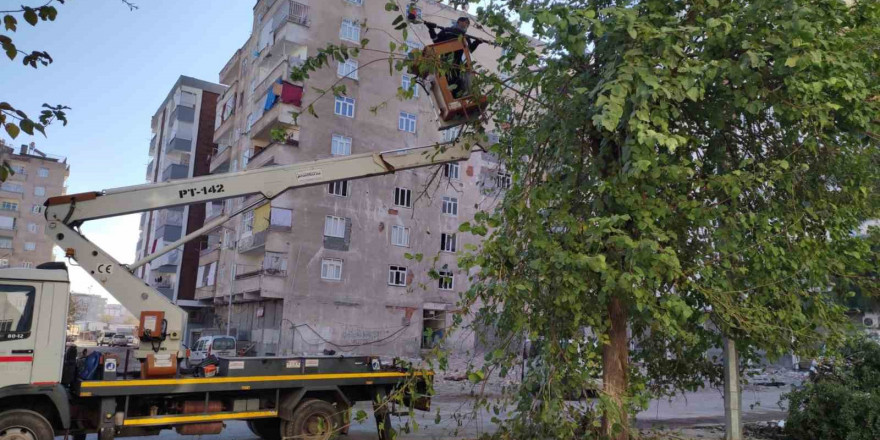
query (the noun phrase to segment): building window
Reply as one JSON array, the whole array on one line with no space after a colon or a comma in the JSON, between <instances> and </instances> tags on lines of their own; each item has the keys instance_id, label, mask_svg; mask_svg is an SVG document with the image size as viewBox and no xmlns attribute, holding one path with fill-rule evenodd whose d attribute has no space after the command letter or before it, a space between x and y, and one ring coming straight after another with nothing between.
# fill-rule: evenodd
<instances>
[{"instance_id":1,"label":"building window","mask_svg":"<svg viewBox=\"0 0 880 440\"><path fill-rule=\"evenodd\" d=\"M460 179L460 164L456 163L447 163L444 167L444 177L445 177L451 180L456 180Z\"/></svg>"},{"instance_id":2,"label":"building window","mask_svg":"<svg viewBox=\"0 0 880 440\"><path fill-rule=\"evenodd\" d=\"M456 252L456 235L447 233L441 233L441 252Z\"/></svg>"},{"instance_id":3,"label":"building window","mask_svg":"<svg viewBox=\"0 0 880 440\"><path fill-rule=\"evenodd\" d=\"M273 227L288 228L292 227L292 210L284 208L270 207L270 226Z\"/></svg>"},{"instance_id":4,"label":"building window","mask_svg":"<svg viewBox=\"0 0 880 440\"><path fill-rule=\"evenodd\" d=\"M403 266L395 266L393 265L389 267L389 277L388 284L394 286L406 286L407 268Z\"/></svg>"},{"instance_id":5,"label":"building window","mask_svg":"<svg viewBox=\"0 0 880 440\"><path fill-rule=\"evenodd\" d=\"M29 269L33 267L33 263L28 261L24 261L23 263L22 261L22 268L24 268Z\"/></svg>"},{"instance_id":6,"label":"building window","mask_svg":"<svg viewBox=\"0 0 880 440\"><path fill-rule=\"evenodd\" d=\"M358 80L358 62L353 59L348 59L343 62L339 62L337 72L338 76L343 77L347 77L354 80Z\"/></svg>"},{"instance_id":7,"label":"building window","mask_svg":"<svg viewBox=\"0 0 880 440\"><path fill-rule=\"evenodd\" d=\"M39 233L39 226L35 223L29 223L27 229L28 227L28 231L32 233Z\"/></svg>"},{"instance_id":8,"label":"building window","mask_svg":"<svg viewBox=\"0 0 880 440\"><path fill-rule=\"evenodd\" d=\"M343 260L339 259L326 258L322 259L321 272L321 278L328 280L341 280L342 271L343 265Z\"/></svg>"},{"instance_id":9,"label":"building window","mask_svg":"<svg viewBox=\"0 0 880 440\"><path fill-rule=\"evenodd\" d=\"M419 50L423 49L424 45L419 42L413 41L406 41L406 45L405 54L408 55L414 50Z\"/></svg>"},{"instance_id":10,"label":"building window","mask_svg":"<svg viewBox=\"0 0 880 440\"><path fill-rule=\"evenodd\" d=\"M350 3L357 5L363 5L363 0L346 0Z\"/></svg>"},{"instance_id":11,"label":"building window","mask_svg":"<svg viewBox=\"0 0 880 440\"><path fill-rule=\"evenodd\" d=\"M457 198L453 197L448 197L444 196L442 199L442 213L453 216L457 216L458 212L458 202Z\"/></svg>"},{"instance_id":12,"label":"building window","mask_svg":"<svg viewBox=\"0 0 880 440\"><path fill-rule=\"evenodd\" d=\"M36 248L36 243L34 242L25 242L24 246L24 250L27 251L34 251Z\"/></svg>"},{"instance_id":13,"label":"building window","mask_svg":"<svg viewBox=\"0 0 880 440\"><path fill-rule=\"evenodd\" d=\"M335 108L334 110L336 115L352 118L354 117L355 105L355 99L353 98L341 96L336 96L335 101Z\"/></svg>"},{"instance_id":14,"label":"building window","mask_svg":"<svg viewBox=\"0 0 880 440\"><path fill-rule=\"evenodd\" d=\"M32 213L37 214L41 214L43 206L35 204L35 205L32 206Z\"/></svg>"},{"instance_id":15,"label":"building window","mask_svg":"<svg viewBox=\"0 0 880 440\"><path fill-rule=\"evenodd\" d=\"M442 342L446 329L446 311L442 310L437 310L423 309L423 330L421 344L421 348L426 349L431 349L439 346Z\"/></svg>"},{"instance_id":16,"label":"building window","mask_svg":"<svg viewBox=\"0 0 880 440\"><path fill-rule=\"evenodd\" d=\"M401 111L399 114L399 120L398 129L401 131L405 131L411 133L415 133L416 131L417 120L416 115L409 113Z\"/></svg>"},{"instance_id":17,"label":"building window","mask_svg":"<svg viewBox=\"0 0 880 440\"><path fill-rule=\"evenodd\" d=\"M49 169L44 167L40 167L38 171L38 176L42 178L48 178L49 176Z\"/></svg>"},{"instance_id":18,"label":"building window","mask_svg":"<svg viewBox=\"0 0 880 440\"><path fill-rule=\"evenodd\" d=\"M339 135L333 135L331 145L331 155L336 156L343 156L351 154L352 138L350 137Z\"/></svg>"},{"instance_id":19,"label":"building window","mask_svg":"<svg viewBox=\"0 0 880 440\"><path fill-rule=\"evenodd\" d=\"M197 288L209 286L213 286L216 281L216 272L218 264L217 262L212 262L206 265L199 266L197 274L197 282L196 286Z\"/></svg>"},{"instance_id":20,"label":"building window","mask_svg":"<svg viewBox=\"0 0 880 440\"><path fill-rule=\"evenodd\" d=\"M338 181L329 183L329 194L336 196L344 197L348 196L348 181Z\"/></svg>"},{"instance_id":21,"label":"building window","mask_svg":"<svg viewBox=\"0 0 880 440\"><path fill-rule=\"evenodd\" d=\"M343 19L340 30L340 37L342 40L346 40L358 43L360 42L360 27L358 23L354 20L347 19Z\"/></svg>"},{"instance_id":22,"label":"building window","mask_svg":"<svg viewBox=\"0 0 880 440\"><path fill-rule=\"evenodd\" d=\"M443 131L443 138L444 142L451 142L455 140L458 136L461 130L461 127L454 127L444 130Z\"/></svg>"},{"instance_id":23,"label":"building window","mask_svg":"<svg viewBox=\"0 0 880 440\"><path fill-rule=\"evenodd\" d=\"M410 235L410 229L403 226L393 225L391 229L391 243L396 246L409 247Z\"/></svg>"},{"instance_id":24,"label":"building window","mask_svg":"<svg viewBox=\"0 0 880 440\"><path fill-rule=\"evenodd\" d=\"M4 216L0 216L0 229L5 230L14 230L15 228L15 218L13 217Z\"/></svg>"},{"instance_id":25,"label":"building window","mask_svg":"<svg viewBox=\"0 0 880 440\"><path fill-rule=\"evenodd\" d=\"M253 113L249 113L247 117L245 133L249 133L251 130L256 120L256 115Z\"/></svg>"},{"instance_id":26,"label":"building window","mask_svg":"<svg viewBox=\"0 0 880 440\"><path fill-rule=\"evenodd\" d=\"M325 219L324 235L330 237L345 238L346 219L342 217L330 216L326 216Z\"/></svg>"},{"instance_id":27,"label":"building window","mask_svg":"<svg viewBox=\"0 0 880 440\"><path fill-rule=\"evenodd\" d=\"M394 192L394 205L407 208L411 208L411 190L409 189L397 187Z\"/></svg>"},{"instance_id":28,"label":"building window","mask_svg":"<svg viewBox=\"0 0 880 440\"><path fill-rule=\"evenodd\" d=\"M452 271L446 270L439 270L438 273L439 277L438 282L438 286L440 290L453 290L454 282L454 275Z\"/></svg>"},{"instance_id":29,"label":"building window","mask_svg":"<svg viewBox=\"0 0 880 440\"><path fill-rule=\"evenodd\" d=\"M44 196L45 194L45 187L40 186L36 186L34 189L34 195L39 196Z\"/></svg>"},{"instance_id":30,"label":"building window","mask_svg":"<svg viewBox=\"0 0 880 440\"><path fill-rule=\"evenodd\" d=\"M496 187L503 189L509 189L512 183L512 175L508 172L498 172L495 178L496 182Z\"/></svg>"},{"instance_id":31,"label":"building window","mask_svg":"<svg viewBox=\"0 0 880 440\"><path fill-rule=\"evenodd\" d=\"M413 94L413 98L417 98L419 95L419 88L417 83L415 80L415 76L410 74L403 74L402 78L401 87L404 91L412 90Z\"/></svg>"},{"instance_id":32,"label":"building window","mask_svg":"<svg viewBox=\"0 0 880 440\"><path fill-rule=\"evenodd\" d=\"M18 211L18 203L10 201L5 201L0 202L0 209L7 211Z\"/></svg>"},{"instance_id":33,"label":"building window","mask_svg":"<svg viewBox=\"0 0 880 440\"><path fill-rule=\"evenodd\" d=\"M0 188L5 191L19 193L24 193L24 187L20 183L8 182L3 182Z\"/></svg>"},{"instance_id":34,"label":"building window","mask_svg":"<svg viewBox=\"0 0 880 440\"><path fill-rule=\"evenodd\" d=\"M0 259L0 268L5 268L9 267L9 260L7 259Z\"/></svg>"},{"instance_id":35,"label":"building window","mask_svg":"<svg viewBox=\"0 0 880 440\"><path fill-rule=\"evenodd\" d=\"M10 238L0 238L0 249L12 249L13 245L13 240Z\"/></svg>"},{"instance_id":36,"label":"building window","mask_svg":"<svg viewBox=\"0 0 880 440\"><path fill-rule=\"evenodd\" d=\"M271 275L282 276L286 276L287 272L287 257L286 253L278 252L266 252L263 260L263 264L262 268L264 273Z\"/></svg>"},{"instance_id":37,"label":"building window","mask_svg":"<svg viewBox=\"0 0 880 440\"><path fill-rule=\"evenodd\" d=\"M242 235L244 236L251 235L253 231L254 223L254 212L255 211L251 210L244 213L242 219Z\"/></svg>"},{"instance_id":38,"label":"building window","mask_svg":"<svg viewBox=\"0 0 880 440\"><path fill-rule=\"evenodd\" d=\"M251 155L251 151L249 150L245 150L242 152L241 159L242 169L246 168L249 162Z\"/></svg>"},{"instance_id":39,"label":"building window","mask_svg":"<svg viewBox=\"0 0 880 440\"><path fill-rule=\"evenodd\" d=\"M27 172L26 168L22 165L12 165L11 167L14 173L15 174L23 176L27 176Z\"/></svg>"}]
</instances>

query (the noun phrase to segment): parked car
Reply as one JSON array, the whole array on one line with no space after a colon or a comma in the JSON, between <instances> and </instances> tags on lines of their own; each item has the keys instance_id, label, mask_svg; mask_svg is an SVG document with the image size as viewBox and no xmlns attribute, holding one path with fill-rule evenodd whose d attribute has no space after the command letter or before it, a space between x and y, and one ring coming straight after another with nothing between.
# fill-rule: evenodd
<instances>
[{"instance_id":1,"label":"parked car","mask_svg":"<svg viewBox=\"0 0 880 440\"><path fill-rule=\"evenodd\" d=\"M130 335L126 335L127 341L127 345L130 347L138 348L140 344L139 338L138 338L133 335L129 334Z\"/></svg>"},{"instance_id":2,"label":"parked car","mask_svg":"<svg viewBox=\"0 0 880 440\"><path fill-rule=\"evenodd\" d=\"M187 359L187 368L193 368L203 361L209 356L212 355L219 357L232 357L236 356L236 340L233 336L218 335L216 336L202 336L190 349L190 353Z\"/></svg>"},{"instance_id":3,"label":"parked car","mask_svg":"<svg viewBox=\"0 0 880 440\"><path fill-rule=\"evenodd\" d=\"M128 337L124 334L123 334L118 333L113 335L111 341L110 345L113 346L119 346L123 347L128 346Z\"/></svg>"},{"instance_id":4,"label":"parked car","mask_svg":"<svg viewBox=\"0 0 880 440\"><path fill-rule=\"evenodd\" d=\"M97 345L100 346L104 345L109 346L113 345L112 344L112 339L115 335L115 332L102 332L104 333L100 333L97 339Z\"/></svg>"}]
</instances>

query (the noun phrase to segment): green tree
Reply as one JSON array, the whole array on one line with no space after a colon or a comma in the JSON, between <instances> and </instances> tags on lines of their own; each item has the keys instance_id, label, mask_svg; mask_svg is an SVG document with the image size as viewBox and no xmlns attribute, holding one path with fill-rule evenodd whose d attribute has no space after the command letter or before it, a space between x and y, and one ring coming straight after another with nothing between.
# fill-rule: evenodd
<instances>
[{"instance_id":1,"label":"green tree","mask_svg":"<svg viewBox=\"0 0 880 440\"><path fill-rule=\"evenodd\" d=\"M496 335L483 368L468 375L476 383L493 374L508 375L519 365L522 339L540 342L523 384L501 400L512 405L497 438L629 438L631 417L653 396L691 390L721 379L719 364L704 353L732 337L745 359L761 350L772 356L788 352L808 354L822 343L839 344L847 321L833 282L866 273L877 252L852 233L863 220L878 217L878 151L880 2L769 0L760 2L724 1L497 0L478 10L478 24L493 33L504 52L498 63L505 76L479 69L474 82L490 104L484 115L466 130L481 132L495 128L501 140L489 149L514 177L497 210L481 213L460 228L485 238L480 248L459 261L464 268L479 270L462 302L473 311L473 326ZM371 47L366 39L359 48L332 45L320 51L291 76L294 81ZM392 42L387 61L395 69L440 74L454 67L414 52L408 57ZM595 389L601 371L601 398L594 406L566 402L573 389ZM396 15L401 5L391 0L385 5L404 41L412 25ZM346 93L337 84L318 95ZM520 33L523 24L532 29L531 38Z\"/></svg>"}]
</instances>

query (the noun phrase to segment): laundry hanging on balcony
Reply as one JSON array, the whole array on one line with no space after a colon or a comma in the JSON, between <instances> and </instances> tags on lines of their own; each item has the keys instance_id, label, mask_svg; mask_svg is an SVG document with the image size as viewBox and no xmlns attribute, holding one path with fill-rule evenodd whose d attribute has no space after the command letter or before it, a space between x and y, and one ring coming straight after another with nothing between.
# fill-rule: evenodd
<instances>
[{"instance_id":1,"label":"laundry hanging on balcony","mask_svg":"<svg viewBox=\"0 0 880 440\"><path fill-rule=\"evenodd\" d=\"M303 91L302 87L288 83L279 78L268 90L264 107L264 111L270 110L276 104L279 99L283 103L299 106L301 105Z\"/></svg>"}]
</instances>

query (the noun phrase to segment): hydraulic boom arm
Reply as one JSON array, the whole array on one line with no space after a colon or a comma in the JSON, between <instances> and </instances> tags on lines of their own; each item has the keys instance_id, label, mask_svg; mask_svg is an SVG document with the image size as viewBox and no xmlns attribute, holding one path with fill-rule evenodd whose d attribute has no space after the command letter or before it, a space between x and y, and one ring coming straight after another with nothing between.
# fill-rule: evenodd
<instances>
[{"instance_id":1,"label":"hydraulic boom arm","mask_svg":"<svg viewBox=\"0 0 880 440\"><path fill-rule=\"evenodd\" d=\"M158 312L165 314L161 335L151 335L152 341L143 345L137 357L144 360L151 352L169 354L174 358L181 358L180 343L187 321L186 312L133 274L132 269L121 264L107 253L86 239L78 230L84 221L183 205L195 204L258 193L271 200L289 189L318 185L341 180L351 180L467 159L474 144L472 138L462 138L455 143L354 155L240 172L206 176L163 183L142 185L53 197L46 201L47 235L84 269L99 282L124 306L136 316ZM230 217L223 216L171 245L163 253L199 236L205 231L218 225Z\"/></svg>"}]
</instances>

